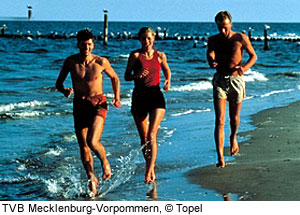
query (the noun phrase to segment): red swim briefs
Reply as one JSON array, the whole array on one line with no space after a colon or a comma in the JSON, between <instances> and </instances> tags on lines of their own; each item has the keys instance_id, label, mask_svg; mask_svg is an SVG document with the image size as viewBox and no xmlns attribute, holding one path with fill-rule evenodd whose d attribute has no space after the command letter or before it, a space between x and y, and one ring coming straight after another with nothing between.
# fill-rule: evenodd
<instances>
[{"instance_id":1,"label":"red swim briefs","mask_svg":"<svg viewBox=\"0 0 300 215\"><path fill-rule=\"evenodd\" d=\"M75 97L73 101L73 112L75 129L82 129L91 126L96 115L100 116L105 120L107 112L107 104L106 97L101 94L100 95L84 97Z\"/></svg>"}]
</instances>

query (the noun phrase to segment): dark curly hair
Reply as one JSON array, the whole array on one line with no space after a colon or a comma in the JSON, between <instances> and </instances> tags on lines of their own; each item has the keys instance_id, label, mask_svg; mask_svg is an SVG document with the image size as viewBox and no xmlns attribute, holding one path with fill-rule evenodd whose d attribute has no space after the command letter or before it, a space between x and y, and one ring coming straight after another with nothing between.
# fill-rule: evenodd
<instances>
[{"instance_id":1,"label":"dark curly hair","mask_svg":"<svg viewBox=\"0 0 300 215\"><path fill-rule=\"evenodd\" d=\"M95 37L91 31L90 29L83 29L85 30L81 30L78 32L76 37L78 42L81 41L89 40L90 39L94 40L95 38Z\"/></svg>"}]
</instances>

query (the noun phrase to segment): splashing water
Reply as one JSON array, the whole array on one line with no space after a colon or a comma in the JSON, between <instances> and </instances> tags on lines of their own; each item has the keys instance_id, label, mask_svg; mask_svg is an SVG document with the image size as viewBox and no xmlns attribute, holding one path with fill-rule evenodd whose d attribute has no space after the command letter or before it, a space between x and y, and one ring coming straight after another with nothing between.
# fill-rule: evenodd
<instances>
[{"instance_id":1,"label":"splashing water","mask_svg":"<svg viewBox=\"0 0 300 215\"><path fill-rule=\"evenodd\" d=\"M135 161L146 144L138 149L134 149L129 152L128 156L123 157L122 155L118 160L120 163L120 165L116 166L116 170L109 182L99 182L103 184L100 189L100 193L99 197L102 197L113 190L118 187L122 184L127 182L135 172L137 166Z\"/></svg>"}]
</instances>

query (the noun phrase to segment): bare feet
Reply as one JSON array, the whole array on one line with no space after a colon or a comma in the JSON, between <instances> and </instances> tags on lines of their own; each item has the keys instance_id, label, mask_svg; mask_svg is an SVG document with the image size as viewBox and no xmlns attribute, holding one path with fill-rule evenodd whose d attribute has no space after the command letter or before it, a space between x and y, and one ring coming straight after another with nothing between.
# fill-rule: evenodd
<instances>
[{"instance_id":1,"label":"bare feet","mask_svg":"<svg viewBox=\"0 0 300 215\"><path fill-rule=\"evenodd\" d=\"M216 165L217 168L222 168L226 167L226 163L224 162L218 162Z\"/></svg>"},{"instance_id":2,"label":"bare feet","mask_svg":"<svg viewBox=\"0 0 300 215\"><path fill-rule=\"evenodd\" d=\"M150 170L148 170L148 171L145 175L145 183L148 184L154 184L155 182L155 173L154 168Z\"/></svg>"},{"instance_id":3,"label":"bare feet","mask_svg":"<svg viewBox=\"0 0 300 215\"><path fill-rule=\"evenodd\" d=\"M232 139L234 138L231 138L231 145L230 150L231 156L236 156L239 152L239 146L237 140L236 142L236 138Z\"/></svg>"},{"instance_id":4,"label":"bare feet","mask_svg":"<svg viewBox=\"0 0 300 215\"><path fill-rule=\"evenodd\" d=\"M158 195L157 194L157 188L156 183L154 183L152 189L148 192L147 192L146 196L147 196L152 199L157 199Z\"/></svg>"},{"instance_id":5,"label":"bare feet","mask_svg":"<svg viewBox=\"0 0 300 215\"><path fill-rule=\"evenodd\" d=\"M97 194L97 189L98 179L94 176L90 178L89 181L89 186L91 191L90 195L91 197L95 197Z\"/></svg>"},{"instance_id":6,"label":"bare feet","mask_svg":"<svg viewBox=\"0 0 300 215\"><path fill-rule=\"evenodd\" d=\"M103 175L102 177L104 181L106 181L110 179L112 175L112 173L111 168L109 163L107 162L105 165L104 163L102 167L103 171Z\"/></svg>"}]
</instances>

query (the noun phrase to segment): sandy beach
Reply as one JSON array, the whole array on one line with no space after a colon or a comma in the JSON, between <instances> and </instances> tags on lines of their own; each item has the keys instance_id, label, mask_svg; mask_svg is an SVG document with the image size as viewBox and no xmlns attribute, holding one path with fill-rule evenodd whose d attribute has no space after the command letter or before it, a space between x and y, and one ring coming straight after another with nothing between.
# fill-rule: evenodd
<instances>
[{"instance_id":1,"label":"sandy beach","mask_svg":"<svg viewBox=\"0 0 300 215\"><path fill-rule=\"evenodd\" d=\"M240 143L240 153L233 162L228 162L226 168L218 168L214 165L212 165L197 169L191 171L187 174L190 182L194 184L199 184L201 187L213 190L225 195L225 199L232 194L238 194L240 200L267 201L295 201L300 200L300 185L299 181L300 173L300 100L285 107L281 107L264 110L252 116L253 124L256 128L255 130L243 133L238 135L250 137L247 141ZM225 149L225 153L228 155L230 149Z\"/></svg>"}]
</instances>

